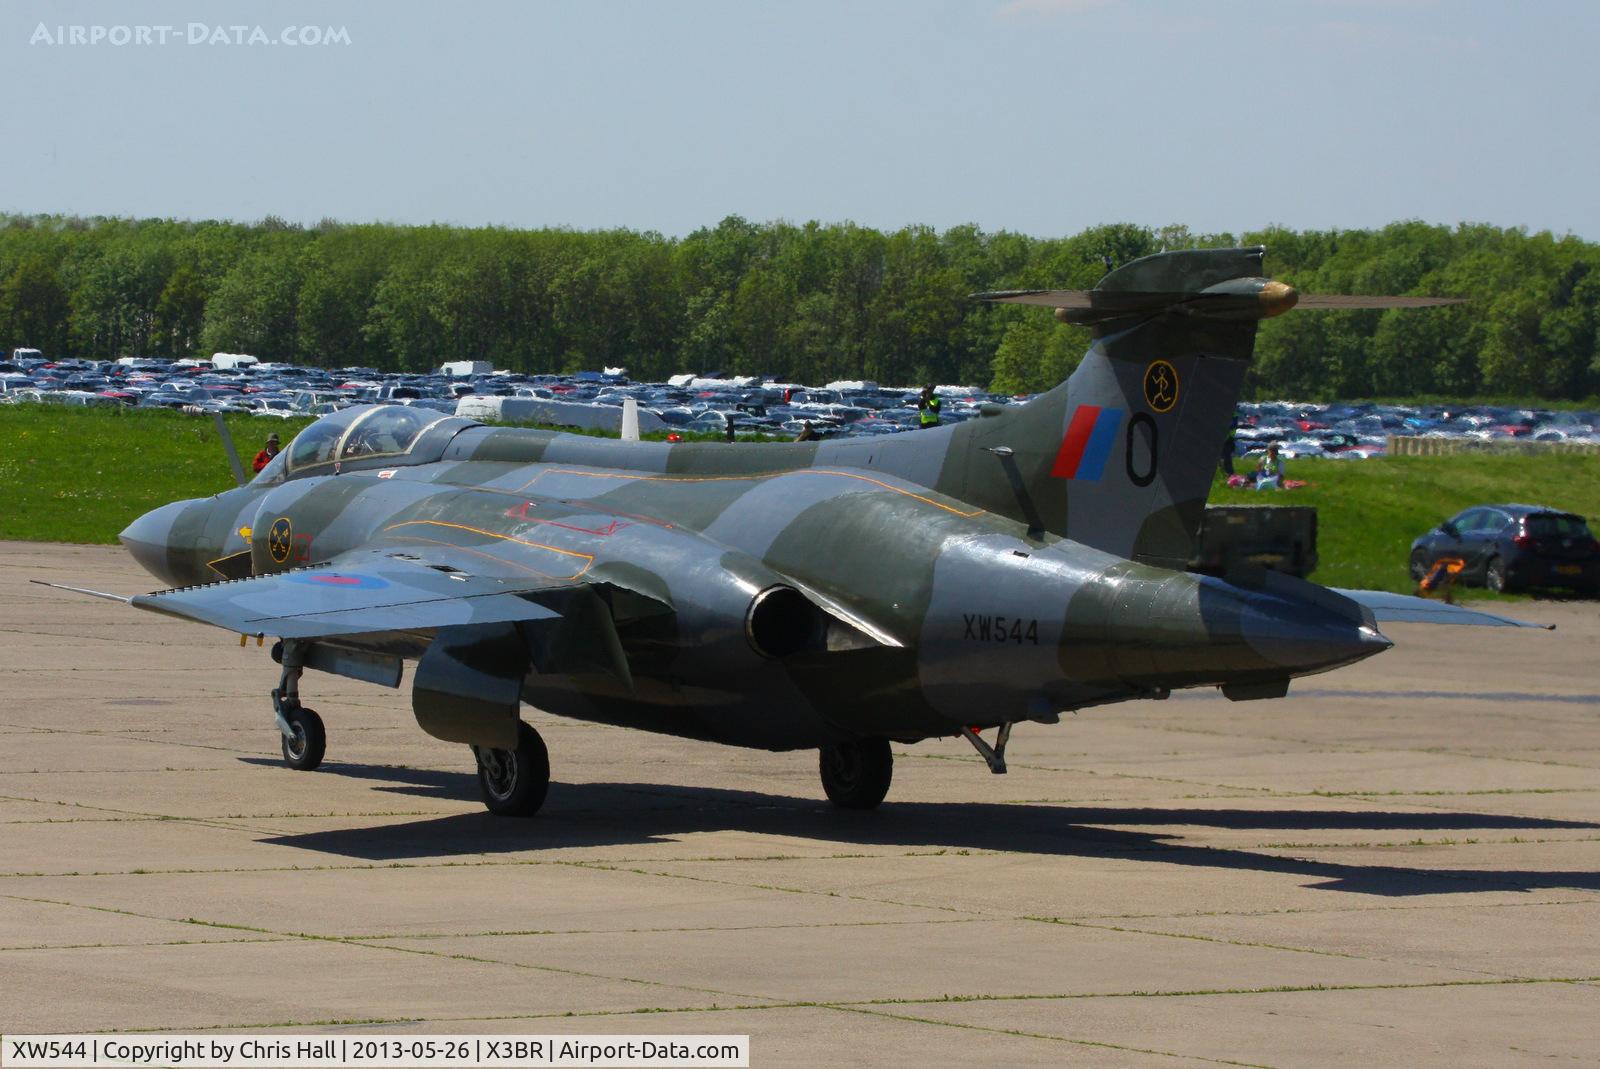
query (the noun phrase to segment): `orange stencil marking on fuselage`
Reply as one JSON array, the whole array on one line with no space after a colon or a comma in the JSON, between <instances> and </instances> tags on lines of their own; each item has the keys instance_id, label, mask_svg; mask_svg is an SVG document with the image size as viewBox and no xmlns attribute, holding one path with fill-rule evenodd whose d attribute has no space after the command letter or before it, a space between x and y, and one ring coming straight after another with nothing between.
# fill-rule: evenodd
<instances>
[{"instance_id":1,"label":"orange stencil marking on fuselage","mask_svg":"<svg viewBox=\"0 0 1600 1069\"><path fill-rule=\"evenodd\" d=\"M761 481L784 476L827 476L862 481L964 518L971 518L985 513L984 509L963 510L944 504L924 495L891 484L882 480L858 473L826 469L800 468L777 472L720 476L634 474L610 472L595 472L548 468L541 471L517 490L524 492L547 474L568 475L582 478L684 483L733 481Z\"/></svg>"},{"instance_id":2,"label":"orange stencil marking on fuselage","mask_svg":"<svg viewBox=\"0 0 1600 1069\"><path fill-rule=\"evenodd\" d=\"M536 549L540 549L568 557L581 559L584 563L577 571L568 576L551 575L552 578L575 579L584 574L593 563L594 557L590 554L526 540L510 535L467 525L434 520L409 520L384 528L386 533L410 526L428 526L466 531L492 539L506 541Z\"/></svg>"}]
</instances>

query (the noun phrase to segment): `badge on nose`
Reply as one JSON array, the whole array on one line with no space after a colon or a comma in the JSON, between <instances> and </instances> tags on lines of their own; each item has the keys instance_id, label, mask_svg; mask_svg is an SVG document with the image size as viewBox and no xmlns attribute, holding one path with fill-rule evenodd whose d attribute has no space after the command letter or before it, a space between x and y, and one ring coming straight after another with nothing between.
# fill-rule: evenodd
<instances>
[{"instance_id":1,"label":"badge on nose","mask_svg":"<svg viewBox=\"0 0 1600 1069\"><path fill-rule=\"evenodd\" d=\"M274 521L269 531L267 542L270 556L275 563L284 564L289 560L292 551L293 539L293 530L291 520L286 517L281 517Z\"/></svg>"}]
</instances>

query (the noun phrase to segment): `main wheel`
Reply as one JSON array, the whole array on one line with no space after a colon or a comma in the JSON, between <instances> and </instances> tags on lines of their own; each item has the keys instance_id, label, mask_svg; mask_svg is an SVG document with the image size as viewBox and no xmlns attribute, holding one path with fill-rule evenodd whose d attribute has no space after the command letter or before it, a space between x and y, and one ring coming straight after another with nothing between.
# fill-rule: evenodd
<instances>
[{"instance_id":1,"label":"main wheel","mask_svg":"<svg viewBox=\"0 0 1600 1069\"><path fill-rule=\"evenodd\" d=\"M1505 565L1502 558L1497 556L1490 559L1485 568L1485 586L1489 589L1496 592L1505 592L1508 588L1508 583Z\"/></svg>"},{"instance_id":2,"label":"main wheel","mask_svg":"<svg viewBox=\"0 0 1600 1069\"><path fill-rule=\"evenodd\" d=\"M526 723L518 722L516 749L475 748L481 792L485 806L496 815L524 817L532 816L539 810L548 792L550 771L547 748L537 731Z\"/></svg>"},{"instance_id":3,"label":"main wheel","mask_svg":"<svg viewBox=\"0 0 1600 1069\"><path fill-rule=\"evenodd\" d=\"M887 795L892 779L893 757L888 741L880 739L869 739L825 746L820 749L819 766L823 786L829 800L841 808L866 810L877 807Z\"/></svg>"},{"instance_id":4,"label":"main wheel","mask_svg":"<svg viewBox=\"0 0 1600 1069\"><path fill-rule=\"evenodd\" d=\"M324 758L326 746L326 732L320 716L312 709L300 707L287 711L284 716L292 731L292 736L283 736L281 740L282 753L285 763L296 770L307 771L316 769Z\"/></svg>"}]
</instances>

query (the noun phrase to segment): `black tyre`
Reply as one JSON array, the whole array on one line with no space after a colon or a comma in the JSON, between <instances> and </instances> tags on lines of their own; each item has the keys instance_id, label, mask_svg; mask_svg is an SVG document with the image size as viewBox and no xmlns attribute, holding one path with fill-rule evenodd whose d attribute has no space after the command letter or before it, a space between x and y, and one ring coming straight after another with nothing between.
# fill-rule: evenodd
<instances>
[{"instance_id":1,"label":"black tyre","mask_svg":"<svg viewBox=\"0 0 1600 1069\"><path fill-rule=\"evenodd\" d=\"M1409 573L1413 582L1420 583L1428 575L1429 567L1425 556L1420 550L1411 555L1409 567Z\"/></svg>"},{"instance_id":2,"label":"black tyre","mask_svg":"<svg viewBox=\"0 0 1600 1069\"><path fill-rule=\"evenodd\" d=\"M884 800L892 780L893 756L887 740L872 739L825 746L820 749L819 766L823 786L829 800L841 808L862 810L875 808Z\"/></svg>"},{"instance_id":3,"label":"black tyre","mask_svg":"<svg viewBox=\"0 0 1600 1069\"><path fill-rule=\"evenodd\" d=\"M1484 579L1486 588L1496 592L1506 592L1509 588L1505 565L1502 557L1496 556L1490 559L1485 566Z\"/></svg>"},{"instance_id":4,"label":"black tyre","mask_svg":"<svg viewBox=\"0 0 1600 1069\"><path fill-rule=\"evenodd\" d=\"M493 813L504 816L527 817L534 815L542 805L548 793L550 772L547 748L537 731L528 724L519 722L516 749L475 748L481 794L485 805Z\"/></svg>"},{"instance_id":5,"label":"black tyre","mask_svg":"<svg viewBox=\"0 0 1600 1069\"><path fill-rule=\"evenodd\" d=\"M281 748L284 761L291 768L302 771L314 770L322 763L326 748L326 732L320 716L312 709L302 707L287 711L284 715L294 735L281 737Z\"/></svg>"}]
</instances>

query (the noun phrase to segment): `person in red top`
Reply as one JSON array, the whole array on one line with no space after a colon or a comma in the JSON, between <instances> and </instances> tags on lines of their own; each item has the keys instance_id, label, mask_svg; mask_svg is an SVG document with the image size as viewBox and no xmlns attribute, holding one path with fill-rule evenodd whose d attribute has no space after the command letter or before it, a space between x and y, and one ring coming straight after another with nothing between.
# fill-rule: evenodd
<instances>
[{"instance_id":1,"label":"person in red top","mask_svg":"<svg viewBox=\"0 0 1600 1069\"><path fill-rule=\"evenodd\" d=\"M263 449L256 454L253 463L253 470L258 473L280 452L279 436L274 431L267 439Z\"/></svg>"}]
</instances>

